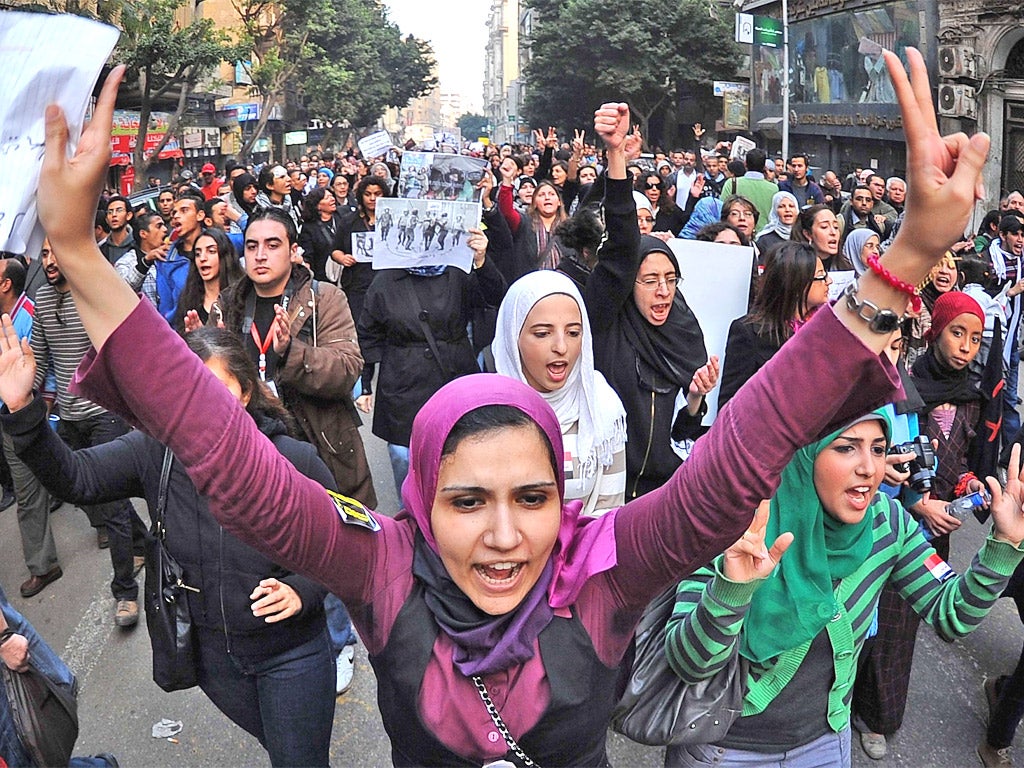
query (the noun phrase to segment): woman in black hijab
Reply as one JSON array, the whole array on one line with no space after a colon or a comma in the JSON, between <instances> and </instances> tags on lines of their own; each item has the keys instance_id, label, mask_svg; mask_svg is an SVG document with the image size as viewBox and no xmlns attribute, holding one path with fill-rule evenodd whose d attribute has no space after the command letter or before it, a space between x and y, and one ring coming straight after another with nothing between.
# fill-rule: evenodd
<instances>
[{"instance_id":1,"label":"woman in black hijab","mask_svg":"<svg viewBox=\"0 0 1024 768\"><path fill-rule=\"evenodd\" d=\"M680 428L675 430L677 439L697 437L706 408L704 397L717 381L718 367L717 357L709 362L702 332L698 322L676 285L681 281L678 263L670 248L658 238L640 235L629 180L614 178L610 167L604 196L607 239L598 252L598 262L586 284L585 297L594 334L595 364L620 397L627 413L627 500L662 486L681 462L671 447L676 398L682 388L687 391L687 407L680 410Z\"/></svg>"}]
</instances>

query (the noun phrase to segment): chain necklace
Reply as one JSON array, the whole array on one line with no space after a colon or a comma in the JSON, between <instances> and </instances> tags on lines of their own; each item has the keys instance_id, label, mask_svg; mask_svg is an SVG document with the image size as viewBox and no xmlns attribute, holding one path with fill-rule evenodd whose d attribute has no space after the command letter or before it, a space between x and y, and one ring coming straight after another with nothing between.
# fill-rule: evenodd
<instances>
[{"instance_id":1,"label":"chain necklace","mask_svg":"<svg viewBox=\"0 0 1024 768\"><path fill-rule=\"evenodd\" d=\"M525 753L511 735L490 697L480 676L475 675L471 678L494 724L511 750L528 768L538 768L534 762Z\"/></svg>"}]
</instances>

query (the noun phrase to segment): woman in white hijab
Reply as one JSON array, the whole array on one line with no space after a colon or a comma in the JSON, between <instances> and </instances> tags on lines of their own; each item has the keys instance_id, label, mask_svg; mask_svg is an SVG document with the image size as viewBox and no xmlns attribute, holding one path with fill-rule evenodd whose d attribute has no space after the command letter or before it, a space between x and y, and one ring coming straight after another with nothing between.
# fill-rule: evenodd
<instances>
[{"instance_id":1,"label":"woman in white hijab","mask_svg":"<svg viewBox=\"0 0 1024 768\"><path fill-rule=\"evenodd\" d=\"M497 373L522 381L541 394L558 416L563 437L566 500L580 500L583 505L582 514L596 516L622 505L624 501L626 424L624 409L618 397L601 374L595 370L590 325L584 302L573 281L561 273L546 270L529 273L511 285L498 311L496 334L492 346Z\"/></svg>"},{"instance_id":2,"label":"woman in white hijab","mask_svg":"<svg viewBox=\"0 0 1024 768\"><path fill-rule=\"evenodd\" d=\"M782 242L790 240L792 227L798 217L800 208L797 199L791 192L779 191L773 197L767 225L757 235L756 242L759 249L762 253L766 253L768 249Z\"/></svg>"}]
</instances>

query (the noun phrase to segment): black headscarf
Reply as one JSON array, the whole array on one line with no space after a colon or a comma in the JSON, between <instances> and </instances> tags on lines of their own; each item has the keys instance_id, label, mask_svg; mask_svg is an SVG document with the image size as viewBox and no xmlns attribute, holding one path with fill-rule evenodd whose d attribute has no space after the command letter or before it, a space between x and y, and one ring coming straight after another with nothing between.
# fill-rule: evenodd
<instances>
[{"instance_id":1,"label":"black headscarf","mask_svg":"<svg viewBox=\"0 0 1024 768\"><path fill-rule=\"evenodd\" d=\"M250 215L255 211L255 204L247 204L244 200L243 192L249 186L254 186L258 187L256 178L248 173L243 173L238 176L231 182L232 190L235 200L240 208L246 213Z\"/></svg>"},{"instance_id":2,"label":"black headscarf","mask_svg":"<svg viewBox=\"0 0 1024 768\"><path fill-rule=\"evenodd\" d=\"M659 326L650 324L632 300L626 303L623 331L636 356L636 369L641 388L655 392L665 392L677 388L688 388L695 373L708 359L702 331L696 317L679 291L675 291L672 305L665 323ZM648 255L656 252L665 254L674 267L676 274L680 274L677 258L665 242L655 237L644 234L640 242L641 265Z\"/></svg>"},{"instance_id":3,"label":"black headscarf","mask_svg":"<svg viewBox=\"0 0 1024 768\"><path fill-rule=\"evenodd\" d=\"M912 368L913 381L918 393L923 401L925 412L929 412L937 406L946 403L957 405L982 400L983 396L975 383L971 380L967 367L959 370L946 366L936 356L934 343L915 362Z\"/></svg>"}]
</instances>

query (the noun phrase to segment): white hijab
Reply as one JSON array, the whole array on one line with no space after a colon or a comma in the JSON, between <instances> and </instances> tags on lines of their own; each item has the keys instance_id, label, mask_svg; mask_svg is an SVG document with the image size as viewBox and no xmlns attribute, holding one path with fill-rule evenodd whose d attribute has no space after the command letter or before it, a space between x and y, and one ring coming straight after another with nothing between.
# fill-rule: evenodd
<instances>
[{"instance_id":1,"label":"white hijab","mask_svg":"<svg viewBox=\"0 0 1024 768\"><path fill-rule=\"evenodd\" d=\"M498 311L496 333L492 346L497 373L527 383L523 371L518 342L522 328L530 311L539 300L553 294L569 295L579 307L583 329L581 354L560 390L540 394L554 410L564 434L578 422L577 444L582 476L586 478L595 475L598 465L611 466L615 454L624 447L626 440L625 412L620 400L601 374L595 370L590 326L586 306L574 282L562 273L546 270L529 273L511 285Z\"/></svg>"}]
</instances>

